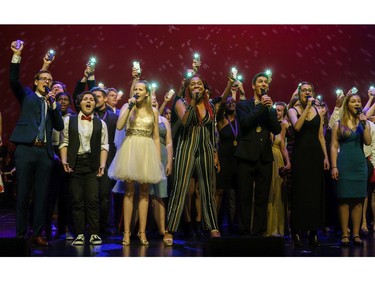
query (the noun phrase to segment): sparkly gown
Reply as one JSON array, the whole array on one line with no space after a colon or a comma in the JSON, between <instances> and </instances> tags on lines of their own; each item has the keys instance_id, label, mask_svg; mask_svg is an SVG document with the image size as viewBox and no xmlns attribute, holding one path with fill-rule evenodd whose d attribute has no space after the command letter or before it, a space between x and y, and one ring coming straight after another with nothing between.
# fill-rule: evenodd
<instances>
[{"instance_id":1,"label":"sparkly gown","mask_svg":"<svg viewBox=\"0 0 375 281\"><path fill-rule=\"evenodd\" d=\"M134 119L134 115L130 115L126 125L126 137L120 148L118 149L114 158L108 170L108 176L113 179L127 181L136 181L140 183L157 183L166 178L165 175L163 165L159 159L154 141L152 137L154 122L154 115L146 116L138 116Z\"/></svg>"},{"instance_id":2,"label":"sparkly gown","mask_svg":"<svg viewBox=\"0 0 375 281\"><path fill-rule=\"evenodd\" d=\"M279 169L284 167L284 162L281 150L280 143L281 145L280 135L276 135L272 148L273 155L274 159L273 165L272 178L269 196L267 214L267 236L273 236L284 235L284 205L282 199L282 188L283 180L279 174Z\"/></svg>"}]
</instances>

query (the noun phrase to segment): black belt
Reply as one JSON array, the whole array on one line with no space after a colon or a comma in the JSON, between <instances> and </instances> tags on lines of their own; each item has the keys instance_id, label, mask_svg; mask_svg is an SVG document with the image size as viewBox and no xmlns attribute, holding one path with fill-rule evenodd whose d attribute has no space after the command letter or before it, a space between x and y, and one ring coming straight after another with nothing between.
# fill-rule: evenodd
<instances>
[{"instance_id":1,"label":"black belt","mask_svg":"<svg viewBox=\"0 0 375 281\"><path fill-rule=\"evenodd\" d=\"M86 153L86 154L77 155L77 158L80 159L89 159L91 155L90 153Z\"/></svg>"},{"instance_id":2,"label":"black belt","mask_svg":"<svg viewBox=\"0 0 375 281\"><path fill-rule=\"evenodd\" d=\"M43 148L47 146L47 143L46 143L42 141L34 141L32 144L32 146Z\"/></svg>"}]
</instances>

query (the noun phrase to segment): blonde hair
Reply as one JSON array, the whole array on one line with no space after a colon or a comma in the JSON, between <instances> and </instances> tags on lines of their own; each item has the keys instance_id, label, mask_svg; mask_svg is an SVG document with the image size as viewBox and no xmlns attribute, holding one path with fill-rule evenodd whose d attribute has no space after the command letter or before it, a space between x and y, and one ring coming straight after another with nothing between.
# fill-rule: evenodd
<instances>
[{"instance_id":1,"label":"blonde hair","mask_svg":"<svg viewBox=\"0 0 375 281\"><path fill-rule=\"evenodd\" d=\"M146 91L148 94L143 104L143 105L148 113L152 116L154 116L152 105L152 98L151 89L149 83L145 80L139 80L139 81L135 83L138 84L140 83L145 85ZM132 112L130 117L129 118L133 120L138 116L138 108L135 106L134 110Z\"/></svg>"},{"instance_id":2,"label":"blonde hair","mask_svg":"<svg viewBox=\"0 0 375 281\"><path fill-rule=\"evenodd\" d=\"M339 139L344 137L348 137L350 134L352 130L350 129L348 125L351 115L348 109L348 104L351 98L355 96L360 96L357 94L351 94L346 96L343 102L343 106L340 115L338 127L338 135Z\"/></svg>"}]
</instances>

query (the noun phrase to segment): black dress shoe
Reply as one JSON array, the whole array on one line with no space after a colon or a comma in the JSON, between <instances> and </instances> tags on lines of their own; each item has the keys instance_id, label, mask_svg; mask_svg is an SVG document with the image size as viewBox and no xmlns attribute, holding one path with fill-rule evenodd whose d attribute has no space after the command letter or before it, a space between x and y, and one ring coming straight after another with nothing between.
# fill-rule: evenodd
<instances>
[{"instance_id":1,"label":"black dress shoe","mask_svg":"<svg viewBox=\"0 0 375 281\"><path fill-rule=\"evenodd\" d=\"M302 247L302 242L301 242L299 234L295 232L292 233L292 238L294 246L294 247L298 248Z\"/></svg>"},{"instance_id":2,"label":"black dress shoe","mask_svg":"<svg viewBox=\"0 0 375 281\"><path fill-rule=\"evenodd\" d=\"M309 237L309 245L313 247L319 247L320 245L320 241L319 243L318 237L316 233L317 232L310 232Z\"/></svg>"},{"instance_id":3,"label":"black dress shoe","mask_svg":"<svg viewBox=\"0 0 375 281\"><path fill-rule=\"evenodd\" d=\"M41 236L35 236L31 238L31 240L35 245L40 246L48 246L48 242Z\"/></svg>"}]
</instances>

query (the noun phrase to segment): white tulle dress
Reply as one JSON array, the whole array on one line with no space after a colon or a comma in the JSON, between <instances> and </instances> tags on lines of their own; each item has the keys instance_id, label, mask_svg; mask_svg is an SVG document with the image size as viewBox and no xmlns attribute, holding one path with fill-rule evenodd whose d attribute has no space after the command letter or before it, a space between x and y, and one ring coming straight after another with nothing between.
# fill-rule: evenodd
<instances>
[{"instance_id":1,"label":"white tulle dress","mask_svg":"<svg viewBox=\"0 0 375 281\"><path fill-rule=\"evenodd\" d=\"M130 116L126 125L126 136L124 141L117 151L115 156L108 170L108 176L112 179L124 181L136 181L140 183L149 183L153 184L159 182L165 178L164 168L162 162L159 160L155 144L152 136L154 124L154 116L135 117Z\"/></svg>"}]
</instances>

